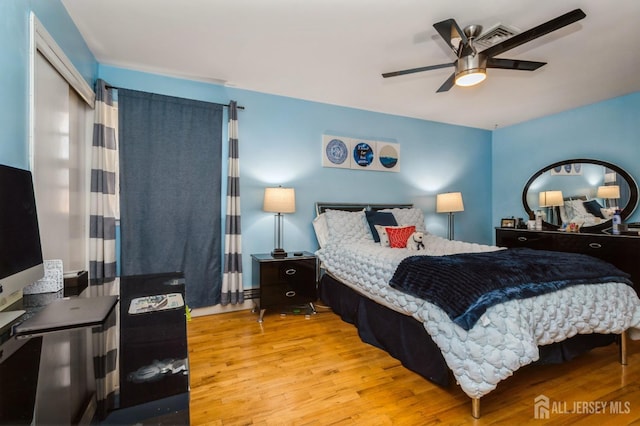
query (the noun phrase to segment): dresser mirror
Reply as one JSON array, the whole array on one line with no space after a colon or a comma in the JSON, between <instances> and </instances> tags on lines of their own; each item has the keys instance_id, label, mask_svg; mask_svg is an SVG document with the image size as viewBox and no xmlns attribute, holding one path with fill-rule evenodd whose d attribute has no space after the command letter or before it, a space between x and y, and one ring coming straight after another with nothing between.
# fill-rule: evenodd
<instances>
[{"instance_id":1,"label":"dresser mirror","mask_svg":"<svg viewBox=\"0 0 640 426\"><path fill-rule=\"evenodd\" d=\"M604 161L589 159L574 159L554 163L535 173L526 184L523 191L522 199L525 210L530 217L538 210L543 214L543 230L556 230L564 224L572 223L578 225L581 233L600 232L611 227L611 217L618 207L623 221L633 213L638 201L638 188L636 182L626 171L615 165Z\"/></svg>"}]
</instances>

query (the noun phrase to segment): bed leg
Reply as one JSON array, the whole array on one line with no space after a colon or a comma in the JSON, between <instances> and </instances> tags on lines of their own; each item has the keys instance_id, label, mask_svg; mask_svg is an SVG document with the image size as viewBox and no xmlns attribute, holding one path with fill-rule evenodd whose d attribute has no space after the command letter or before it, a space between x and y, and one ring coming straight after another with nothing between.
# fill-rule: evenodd
<instances>
[{"instance_id":1,"label":"bed leg","mask_svg":"<svg viewBox=\"0 0 640 426\"><path fill-rule=\"evenodd\" d=\"M620 335L619 356L619 360L621 365L627 365L627 332L625 329Z\"/></svg>"},{"instance_id":2,"label":"bed leg","mask_svg":"<svg viewBox=\"0 0 640 426\"><path fill-rule=\"evenodd\" d=\"M471 399L472 405L472 417L476 419L480 419L480 398L473 398Z\"/></svg>"}]
</instances>

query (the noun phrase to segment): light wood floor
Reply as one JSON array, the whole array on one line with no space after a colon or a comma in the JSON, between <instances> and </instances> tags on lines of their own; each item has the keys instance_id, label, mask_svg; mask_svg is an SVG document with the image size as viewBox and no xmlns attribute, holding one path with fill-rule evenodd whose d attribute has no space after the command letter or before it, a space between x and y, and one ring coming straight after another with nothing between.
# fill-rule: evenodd
<instances>
[{"instance_id":1,"label":"light wood floor","mask_svg":"<svg viewBox=\"0 0 640 426\"><path fill-rule=\"evenodd\" d=\"M470 400L455 384L444 390L405 368L396 360L381 350L361 342L353 325L345 323L329 310L321 310L307 320L304 315L289 315L281 317L279 313L267 313L263 325L257 323L255 314L245 311L193 318L188 324L191 388L191 420L194 425L417 425L559 424L610 425L640 424L640 342L629 342L628 366L618 364L617 346L598 348L563 365L525 367L481 400L481 418L475 421L470 414ZM548 420L534 419L534 398L542 394L550 398L552 411ZM606 414L575 413L574 408L591 409L597 403L607 403ZM612 400L629 410L628 414L611 414Z\"/></svg>"}]
</instances>

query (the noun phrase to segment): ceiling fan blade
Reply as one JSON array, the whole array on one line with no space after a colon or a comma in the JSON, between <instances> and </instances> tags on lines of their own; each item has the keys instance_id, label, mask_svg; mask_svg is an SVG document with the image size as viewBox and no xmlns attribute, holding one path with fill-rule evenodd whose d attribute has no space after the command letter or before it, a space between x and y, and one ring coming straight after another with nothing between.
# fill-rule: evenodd
<instances>
[{"instance_id":1,"label":"ceiling fan blade","mask_svg":"<svg viewBox=\"0 0 640 426\"><path fill-rule=\"evenodd\" d=\"M559 29L584 18L587 15L580 9L576 9L558 17L526 31L495 45L485 49L482 53L490 57L496 56L520 45Z\"/></svg>"},{"instance_id":2,"label":"ceiling fan blade","mask_svg":"<svg viewBox=\"0 0 640 426\"><path fill-rule=\"evenodd\" d=\"M455 38L459 38L462 40L462 44L465 45L468 43L468 39L464 33L457 24L454 19L449 19L433 24L433 26L456 54L458 56L458 46L454 46L451 40Z\"/></svg>"},{"instance_id":3,"label":"ceiling fan blade","mask_svg":"<svg viewBox=\"0 0 640 426\"><path fill-rule=\"evenodd\" d=\"M428 66L397 71L385 73L382 74L382 77L385 78L393 77L403 75L415 73L432 70L455 66L455 62L443 64Z\"/></svg>"},{"instance_id":4,"label":"ceiling fan blade","mask_svg":"<svg viewBox=\"0 0 640 426\"><path fill-rule=\"evenodd\" d=\"M437 93L443 92L447 91L453 87L455 80L455 73L452 73L446 81L441 85L437 91Z\"/></svg>"},{"instance_id":5,"label":"ceiling fan blade","mask_svg":"<svg viewBox=\"0 0 640 426\"><path fill-rule=\"evenodd\" d=\"M533 71L547 64L544 62L529 61L508 59L488 58L487 61L487 68L512 69L516 70Z\"/></svg>"}]
</instances>

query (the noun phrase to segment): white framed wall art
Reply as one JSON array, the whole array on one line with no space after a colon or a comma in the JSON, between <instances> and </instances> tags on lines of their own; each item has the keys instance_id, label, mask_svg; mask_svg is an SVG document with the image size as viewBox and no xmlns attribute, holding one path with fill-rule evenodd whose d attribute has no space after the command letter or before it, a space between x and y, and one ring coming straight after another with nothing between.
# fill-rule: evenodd
<instances>
[{"instance_id":1,"label":"white framed wall art","mask_svg":"<svg viewBox=\"0 0 640 426\"><path fill-rule=\"evenodd\" d=\"M399 172L400 168L400 145L397 143L385 142L329 135L323 135L322 140L322 167L346 168L357 170L364 170L394 172Z\"/></svg>"}]
</instances>

